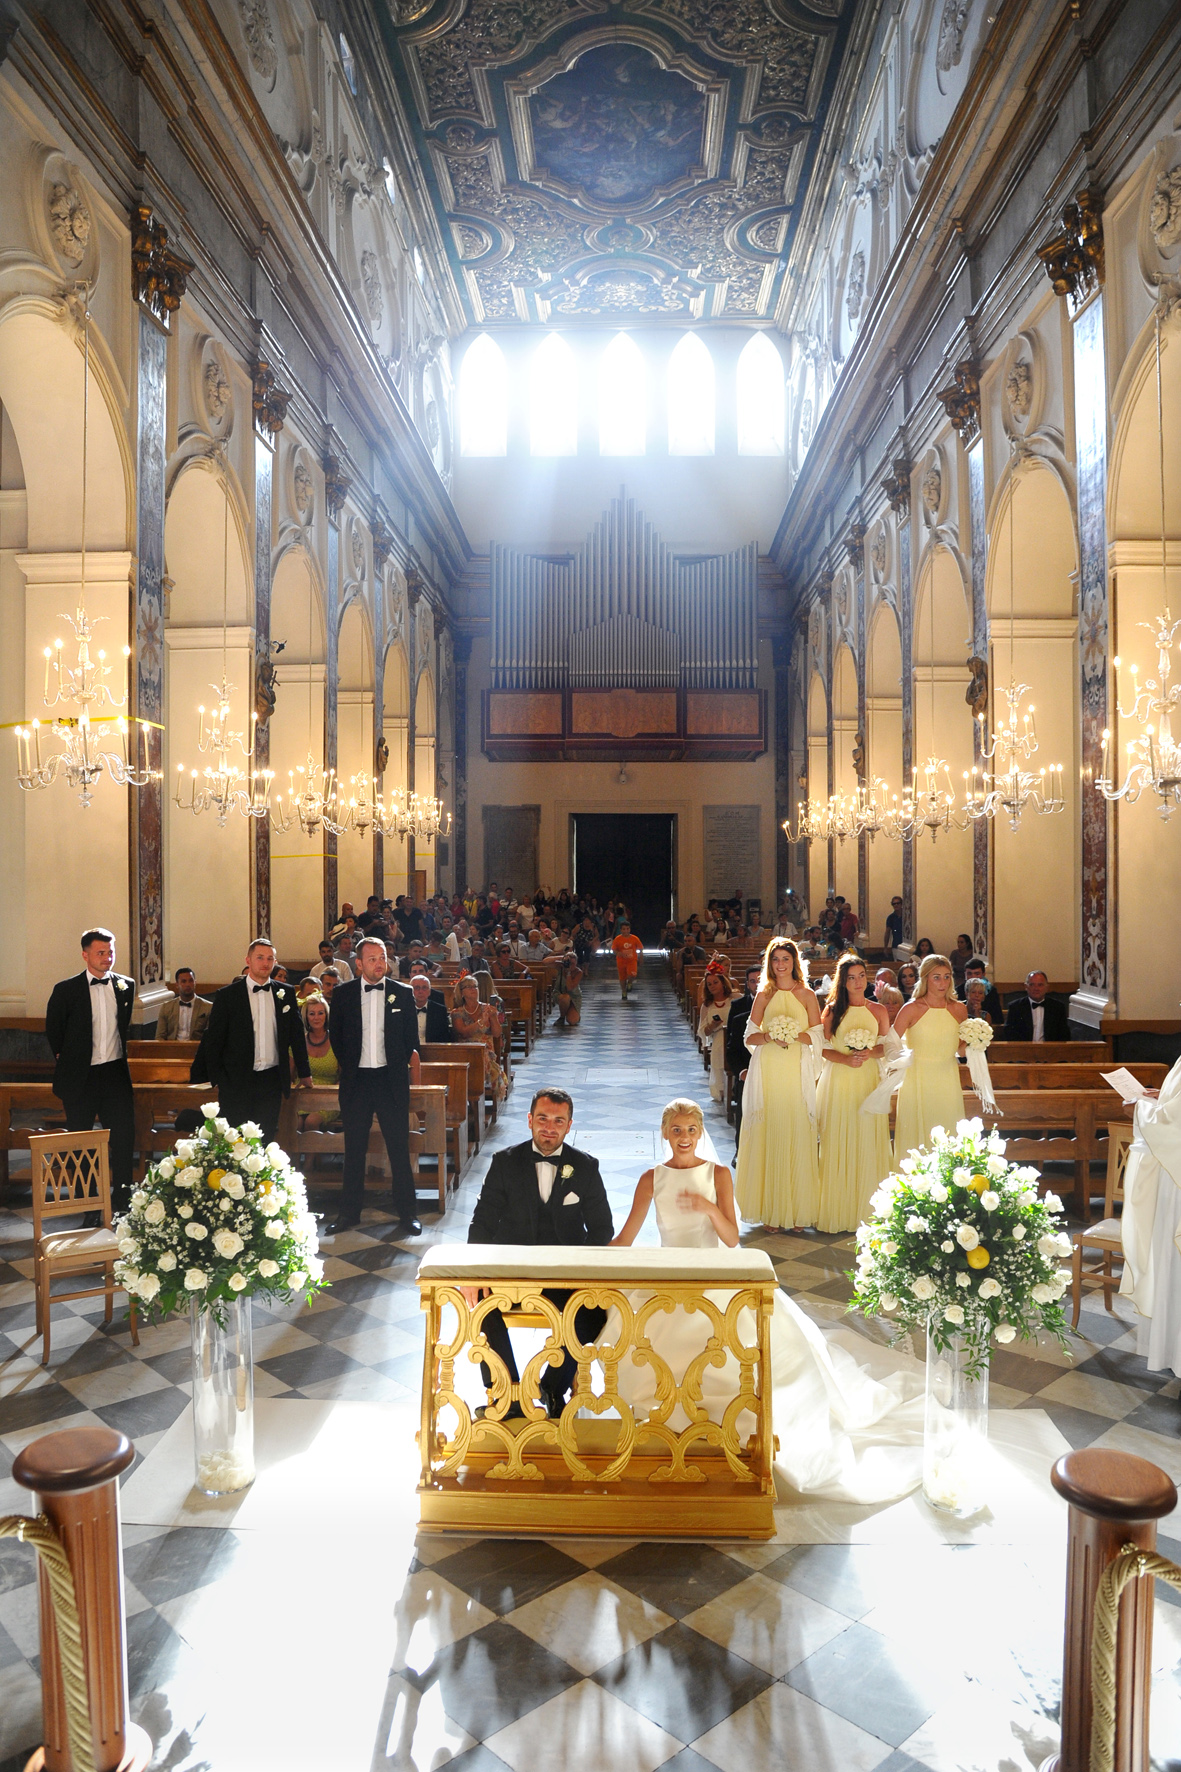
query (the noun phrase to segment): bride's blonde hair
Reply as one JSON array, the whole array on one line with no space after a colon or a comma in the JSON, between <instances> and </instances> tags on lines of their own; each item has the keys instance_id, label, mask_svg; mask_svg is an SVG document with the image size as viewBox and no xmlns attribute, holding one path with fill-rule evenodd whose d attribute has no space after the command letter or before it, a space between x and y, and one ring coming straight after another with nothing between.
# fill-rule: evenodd
<instances>
[{"instance_id":1,"label":"bride's blonde hair","mask_svg":"<svg viewBox=\"0 0 1181 1772\"><path fill-rule=\"evenodd\" d=\"M669 1126L675 1118L692 1118L704 1133L704 1119L702 1107L695 1101L685 1098L676 1098L668 1103L662 1113L661 1126L661 1136L667 1138Z\"/></svg>"},{"instance_id":2,"label":"bride's blonde hair","mask_svg":"<svg viewBox=\"0 0 1181 1772\"><path fill-rule=\"evenodd\" d=\"M933 953L924 957L919 967L918 978L911 1000L916 1002L927 995L927 985L929 976L933 970L941 967L953 975L947 996L947 1001L958 1001L954 978L954 971L948 958L942 955Z\"/></svg>"}]
</instances>

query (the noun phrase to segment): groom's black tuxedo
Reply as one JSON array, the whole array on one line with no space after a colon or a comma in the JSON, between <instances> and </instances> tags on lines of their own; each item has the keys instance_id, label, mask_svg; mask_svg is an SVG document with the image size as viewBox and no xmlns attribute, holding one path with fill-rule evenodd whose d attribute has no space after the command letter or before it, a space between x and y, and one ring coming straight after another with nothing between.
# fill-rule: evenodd
<instances>
[{"instance_id":1,"label":"groom's black tuxedo","mask_svg":"<svg viewBox=\"0 0 1181 1772\"><path fill-rule=\"evenodd\" d=\"M597 1160L573 1146L564 1146L555 1160L557 1172L548 1204L541 1200L531 1139L494 1156L469 1228L469 1243L588 1245L606 1245L613 1237L613 1223Z\"/></svg>"},{"instance_id":2,"label":"groom's black tuxedo","mask_svg":"<svg viewBox=\"0 0 1181 1772\"><path fill-rule=\"evenodd\" d=\"M549 1160L557 1169L548 1202L541 1199L533 1141L529 1140L493 1157L469 1228L469 1243L575 1246L608 1244L613 1236L612 1218L597 1160L573 1146L565 1146ZM557 1410L569 1392L576 1372L576 1360L568 1352L561 1368L550 1368L539 1381L551 1414ZM491 1349L501 1358L514 1384L520 1376L502 1314L494 1309L484 1318L484 1334ZM606 1322L605 1311L584 1307L576 1313L575 1332L584 1345L594 1340ZM570 1290L545 1289L544 1296L562 1310L570 1298ZM480 1366L486 1387L492 1379L486 1364Z\"/></svg>"}]
</instances>

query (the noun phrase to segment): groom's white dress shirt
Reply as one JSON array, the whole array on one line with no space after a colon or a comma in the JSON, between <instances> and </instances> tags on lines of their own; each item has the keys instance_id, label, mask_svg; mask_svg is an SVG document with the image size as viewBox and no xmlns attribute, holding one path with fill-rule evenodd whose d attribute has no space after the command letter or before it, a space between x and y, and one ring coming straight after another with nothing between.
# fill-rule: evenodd
<instances>
[{"instance_id":1,"label":"groom's white dress shirt","mask_svg":"<svg viewBox=\"0 0 1181 1772\"><path fill-rule=\"evenodd\" d=\"M536 1157L544 1158L535 1164L540 1198L543 1203L548 1203L563 1157L563 1149L559 1149L552 1157L545 1158L534 1143L532 1149Z\"/></svg>"},{"instance_id":2,"label":"groom's white dress shirt","mask_svg":"<svg viewBox=\"0 0 1181 1772\"><path fill-rule=\"evenodd\" d=\"M87 967L82 975L87 979L90 996L92 1027L91 1065L102 1065L116 1061L123 1055L118 1035L113 974L93 974ZM96 981L91 988L90 980Z\"/></svg>"}]
</instances>

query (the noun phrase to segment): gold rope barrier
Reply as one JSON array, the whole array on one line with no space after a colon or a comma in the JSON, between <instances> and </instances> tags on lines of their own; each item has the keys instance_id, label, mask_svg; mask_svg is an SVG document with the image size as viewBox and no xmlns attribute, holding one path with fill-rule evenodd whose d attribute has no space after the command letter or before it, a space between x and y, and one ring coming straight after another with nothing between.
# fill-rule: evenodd
<instances>
[{"instance_id":1,"label":"gold rope barrier","mask_svg":"<svg viewBox=\"0 0 1181 1772\"><path fill-rule=\"evenodd\" d=\"M1134 1580L1148 1575L1162 1580L1175 1589L1181 1590L1181 1568L1168 1559L1132 1545L1127 1545L1105 1570L1096 1593L1092 1642L1092 1700L1093 1714L1089 1772L1113 1772L1116 1720L1116 1663L1118 1647L1120 1601L1125 1588Z\"/></svg>"},{"instance_id":2,"label":"gold rope barrier","mask_svg":"<svg viewBox=\"0 0 1181 1772\"><path fill-rule=\"evenodd\" d=\"M94 1772L91 1719L74 1582L67 1554L50 1520L46 1516L0 1515L0 1538L13 1538L32 1545L44 1563L53 1606L65 1695L73 1772Z\"/></svg>"}]
</instances>

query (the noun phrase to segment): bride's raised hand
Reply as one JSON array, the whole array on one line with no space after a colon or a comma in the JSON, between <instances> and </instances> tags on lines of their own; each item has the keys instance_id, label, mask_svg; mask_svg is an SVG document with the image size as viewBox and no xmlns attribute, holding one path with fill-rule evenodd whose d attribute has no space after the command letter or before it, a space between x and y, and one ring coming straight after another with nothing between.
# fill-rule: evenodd
<instances>
[{"instance_id":1,"label":"bride's raised hand","mask_svg":"<svg viewBox=\"0 0 1181 1772\"><path fill-rule=\"evenodd\" d=\"M711 1213L712 1203L705 1196L696 1190L684 1189L678 1195L678 1205L681 1210L686 1212Z\"/></svg>"}]
</instances>

